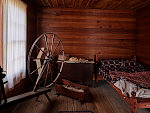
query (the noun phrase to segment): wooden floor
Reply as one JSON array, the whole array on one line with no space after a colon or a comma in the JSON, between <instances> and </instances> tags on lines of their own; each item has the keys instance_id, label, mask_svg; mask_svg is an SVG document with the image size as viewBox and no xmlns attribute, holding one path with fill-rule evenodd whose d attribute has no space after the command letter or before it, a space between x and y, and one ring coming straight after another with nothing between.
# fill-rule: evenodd
<instances>
[{"instance_id":1,"label":"wooden floor","mask_svg":"<svg viewBox=\"0 0 150 113\"><path fill-rule=\"evenodd\" d=\"M90 88L91 98L92 98L91 101L90 101L83 103L82 103L77 100L68 97L62 96L58 96L54 94L56 93L54 90L48 93L52 101L51 104L47 99L44 95L43 95L39 97L38 101L35 101L35 98L34 98L18 104L14 110L9 113L57 113L57 111L61 111L63 110L68 111L66 110L73 111L82 111L89 110L94 112L95 113L130 113L128 105L122 99L105 81L101 80L100 80L96 88ZM139 109L138 108L137 113L150 113L147 109Z\"/></svg>"}]
</instances>

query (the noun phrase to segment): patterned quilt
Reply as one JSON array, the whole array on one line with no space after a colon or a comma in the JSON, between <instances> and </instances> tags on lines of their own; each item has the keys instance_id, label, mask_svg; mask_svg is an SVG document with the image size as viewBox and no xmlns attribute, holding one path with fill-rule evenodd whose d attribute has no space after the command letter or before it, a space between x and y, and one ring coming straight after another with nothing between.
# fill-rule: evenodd
<instances>
[{"instance_id":1,"label":"patterned quilt","mask_svg":"<svg viewBox=\"0 0 150 113\"><path fill-rule=\"evenodd\" d=\"M150 71L140 72L131 73L123 72L117 72L113 71L111 72L110 73L110 77L115 80L122 79L126 79L126 80L131 82L137 85L138 86L146 88L148 88L149 90L150 86Z\"/></svg>"},{"instance_id":2,"label":"patterned quilt","mask_svg":"<svg viewBox=\"0 0 150 113\"><path fill-rule=\"evenodd\" d=\"M122 59L109 59L107 60L100 60L98 61L99 65L99 71L100 75L101 75L103 76L105 80L107 80L111 82L112 81L112 77L110 76L110 72L113 71L119 72L132 73L140 72L149 71L148 69L144 68L144 66L143 66L139 63L132 60ZM137 85L139 85L138 83ZM142 84L141 86L143 86Z\"/></svg>"}]
</instances>

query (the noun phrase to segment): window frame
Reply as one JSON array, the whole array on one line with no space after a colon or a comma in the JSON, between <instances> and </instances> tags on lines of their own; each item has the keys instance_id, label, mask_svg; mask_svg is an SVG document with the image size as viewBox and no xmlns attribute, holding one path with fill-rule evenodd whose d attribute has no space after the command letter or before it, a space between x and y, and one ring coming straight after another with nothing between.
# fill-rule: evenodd
<instances>
[{"instance_id":1,"label":"window frame","mask_svg":"<svg viewBox=\"0 0 150 113\"><path fill-rule=\"evenodd\" d=\"M2 1L4 0L0 0L0 66L2 66L2 58L3 60L2 55L2 51L3 50L2 46L3 48L2 43Z\"/></svg>"}]
</instances>

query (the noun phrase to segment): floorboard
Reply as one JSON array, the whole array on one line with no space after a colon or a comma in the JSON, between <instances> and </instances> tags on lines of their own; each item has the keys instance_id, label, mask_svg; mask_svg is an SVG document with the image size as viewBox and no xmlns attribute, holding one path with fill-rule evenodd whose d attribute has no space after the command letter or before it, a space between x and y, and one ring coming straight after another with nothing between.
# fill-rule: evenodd
<instances>
[{"instance_id":1,"label":"floorboard","mask_svg":"<svg viewBox=\"0 0 150 113\"><path fill-rule=\"evenodd\" d=\"M55 91L54 89L50 92L48 92L49 97L51 98L51 102L49 102L45 96L46 95L41 95L38 100L37 102L36 99L37 98L33 98L23 102L16 105L15 109L12 110L14 111L9 111L9 113L57 113L57 111L84 111L89 110L87 111L92 111L95 113L130 113L129 108L127 104L111 87L107 82L103 80L99 80L97 85L93 88L90 88L90 90L91 98L86 102L82 103L78 100L74 99L64 96L60 95L61 96L57 96ZM147 110L149 109L139 109L138 108L137 113L150 113L150 111Z\"/></svg>"}]
</instances>

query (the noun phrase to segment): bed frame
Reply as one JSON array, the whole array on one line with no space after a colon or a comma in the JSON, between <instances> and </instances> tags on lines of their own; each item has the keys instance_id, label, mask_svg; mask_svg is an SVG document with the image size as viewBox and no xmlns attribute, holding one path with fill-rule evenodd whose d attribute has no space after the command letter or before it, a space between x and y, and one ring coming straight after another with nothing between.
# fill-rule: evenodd
<instances>
[{"instance_id":1,"label":"bed frame","mask_svg":"<svg viewBox=\"0 0 150 113\"><path fill-rule=\"evenodd\" d=\"M118 88L113 84L108 81L107 81L117 92L122 98L126 101L130 108L130 112L132 113L136 113L137 108L150 108L150 98L138 98L136 97L136 93L134 92L131 93L132 96L131 97L123 95L120 89Z\"/></svg>"},{"instance_id":2,"label":"bed frame","mask_svg":"<svg viewBox=\"0 0 150 113\"><path fill-rule=\"evenodd\" d=\"M131 93L132 96L131 97L123 95L120 89L115 86L115 85L110 82L106 80L112 87L113 88L114 88L121 97L126 101L129 106L130 110L131 113L136 113L137 108L150 108L150 98L138 98L136 97L136 93L134 92ZM98 72L97 68L98 69L97 59L94 58L95 64L95 72ZM97 78L97 74L95 74L95 80Z\"/></svg>"}]
</instances>

